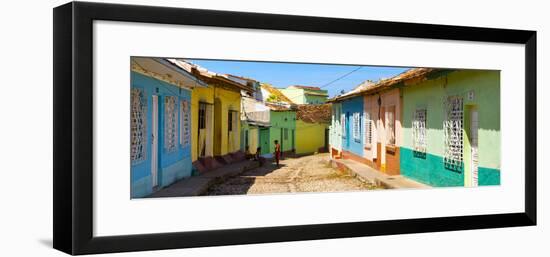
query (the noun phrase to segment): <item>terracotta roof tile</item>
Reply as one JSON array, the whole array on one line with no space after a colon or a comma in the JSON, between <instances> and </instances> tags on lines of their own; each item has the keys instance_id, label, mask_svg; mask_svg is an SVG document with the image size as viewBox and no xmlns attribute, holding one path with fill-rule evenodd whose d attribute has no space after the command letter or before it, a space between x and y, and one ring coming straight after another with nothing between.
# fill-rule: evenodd
<instances>
[{"instance_id":1,"label":"terracotta roof tile","mask_svg":"<svg viewBox=\"0 0 550 257\"><path fill-rule=\"evenodd\" d=\"M331 119L331 104L326 104L312 105L309 104L305 105L296 105L296 118L303 121L307 123L330 123Z\"/></svg>"}]
</instances>

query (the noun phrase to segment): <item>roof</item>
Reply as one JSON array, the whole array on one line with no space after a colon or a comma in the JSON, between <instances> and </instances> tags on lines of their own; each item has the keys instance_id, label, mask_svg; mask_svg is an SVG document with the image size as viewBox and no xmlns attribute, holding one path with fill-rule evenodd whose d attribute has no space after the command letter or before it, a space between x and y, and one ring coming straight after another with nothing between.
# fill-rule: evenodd
<instances>
[{"instance_id":1,"label":"roof","mask_svg":"<svg viewBox=\"0 0 550 257\"><path fill-rule=\"evenodd\" d=\"M265 83L261 83L261 88L267 91L270 95L274 95L276 97L277 101L277 102L281 102L289 104L291 104L294 102L291 100L283 94L276 88L270 85Z\"/></svg>"},{"instance_id":2,"label":"roof","mask_svg":"<svg viewBox=\"0 0 550 257\"><path fill-rule=\"evenodd\" d=\"M235 88L241 90L252 92L254 89L246 83L241 83L237 81L230 79L228 75L224 74L221 74L210 71L205 68L195 64L189 62L182 59L167 59L168 61L181 68L189 72L198 77L202 80L210 84L221 84Z\"/></svg>"},{"instance_id":3,"label":"roof","mask_svg":"<svg viewBox=\"0 0 550 257\"><path fill-rule=\"evenodd\" d=\"M294 111L296 107L295 105L286 104L282 103L279 103L265 102L265 106L269 108L272 111Z\"/></svg>"},{"instance_id":4,"label":"roof","mask_svg":"<svg viewBox=\"0 0 550 257\"><path fill-rule=\"evenodd\" d=\"M304 93L304 94L308 95L323 96L328 96L328 92L327 90L323 90L319 87L315 86L308 86L298 85L294 85L286 88L287 89L302 89Z\"/></svg>"},{"instance_id":5,"label":"roof","mask_svg":"<svg viewBox=\"0 0 550 257\"><path fill-rule=\"evenodd\" d=\"M174 65L170 62L163 58L149 57L131 57L131 67L132 71L138 72L175 85L185 88L201 87L205 87L207 84L200 80L195 76L186 70Z\"/></svg>"},{"instance_id":6,"label":"roof","mask_svg":"<svg viewBox=\"0 0 550 257\"><path fill-rule=\"evenodd\" d=\"M296 118L303 121L307 123L330 123L331 119L331 104L326 104L312 105L306 104L308 105L296 105Z\"/></svg>"},{"instance_id":7,"label":"roof","mask_svg":"<svg viewBox=\"0 0 550 257\"><path fill-rule=\"evenodd\" d=\"M368 81L363 82L363 83L351 91L341 95L334 97L327 102L334 102L343 100L360 95L365 94L373 94L387 89L394 86L401 85L412 85L417 83L431 78L433 74L440 73L442 74L453 71L453 69L425 68L412 68L391 78L387 79L380 80L379 82L375 83Z\"/></svg>"},{"instance_id":8,"label":"roof","mask_svg":"<svg viewBox=\"0 0 550 257\"><path fill-rule=\"evenodd\" d=\"M321 88L316 86L309 86L297 85L293 85L288 87L289 88L296 88L300 89L317 90L321 90Z\"/></svg>"},{"instance_id":9,"label":"roof","mask_svg":"<svg viewBox=\"0 0 550 257\"><path fill-rule=\"evenodd\" d=\"M256 80L251 78L240 76L235 75L231 74L224 74L230 78L236 78L238 79L247 81L252 82L259 82Z\"/></svg>"}]
</instances>

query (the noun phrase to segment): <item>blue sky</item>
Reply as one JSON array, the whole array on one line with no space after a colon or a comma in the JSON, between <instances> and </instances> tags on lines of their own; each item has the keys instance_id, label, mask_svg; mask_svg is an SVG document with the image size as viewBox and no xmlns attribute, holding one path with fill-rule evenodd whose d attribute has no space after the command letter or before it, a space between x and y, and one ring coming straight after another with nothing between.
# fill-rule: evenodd
<instances>
[{"instance_id":1,"label":"blue sky","mask_svg":"<svg viewBox=\"0 0 550 257\"><path fill-rule=\"evenodd\" d=\"M340 94L341 90L349 91L364 81L369 80L377 81L383 78L389 78L409 69L401 67L363 66L357 70L360 66L356 65L339 65L317 64L285 63L258 62L246 61L229 61L186 59L189 61L214 72L247 77L281 88L294 85L319 86L328 91L330 97ZM351 72L352 73L333 83L329 83Z\"/></svg>"}]
</instances>

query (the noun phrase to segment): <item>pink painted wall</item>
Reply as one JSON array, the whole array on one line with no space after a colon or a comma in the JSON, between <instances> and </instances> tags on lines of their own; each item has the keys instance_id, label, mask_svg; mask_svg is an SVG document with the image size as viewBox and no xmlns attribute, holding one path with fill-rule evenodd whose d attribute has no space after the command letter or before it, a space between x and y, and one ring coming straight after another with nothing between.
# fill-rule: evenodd
<instances>
[{"instance_id":1,"label":"pink painted wall","mask_svg":"<svg viewBox=\"0 0 550 257\"><path fill-rule=\"evenodd\" d=\"M379 93L381 94L369 95L364 96L364 112L370 114L370 117L374 122L372 131L373 143L369 149L368 145L364 145L365 148L364 153L365 158L372 161L377 155L377 151L376 147L378 142L382 145L381 152L384 153L385 151L386 133L385 129L386 125L383 121L386 114L390 107L395 107L395 144L398 148L402 144L401 101L399 89L394 89L387 91ZM379 95L381 100L381 107L378 106L378 101ZM383 153L382 156L382 163L385 163L385 158ZM380 112L380 118L379 115L379 110Z\"/></svg>"}]
</instances>

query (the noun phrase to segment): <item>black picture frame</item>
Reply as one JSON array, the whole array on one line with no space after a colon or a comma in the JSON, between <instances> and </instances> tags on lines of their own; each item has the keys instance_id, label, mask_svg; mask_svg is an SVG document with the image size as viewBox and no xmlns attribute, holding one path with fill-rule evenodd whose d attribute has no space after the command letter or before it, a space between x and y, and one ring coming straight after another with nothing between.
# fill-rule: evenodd
<instances>
[{"instance_id":1,"label":"black picture frame","mask_svg":"<svg viewBox=\"0 0 550 257\"><path fill-rule=\"evenodd\" d=\"M80 2L71 2L54 9L54 122L53 126L54 134L54 200L53 247L69 254L85 254L213 246L368 236L445 231L536 225L536 174L537 170L536 163L536 31L407 23L363 20L222 11ZM93 236L93 59L93 43L92 24L93 20L101 20L222 27L332 33L381 36L525 44L525 130L525 211L516 213L359 222L237 229L98 237Z\"/></svg>"}]
</instances>

